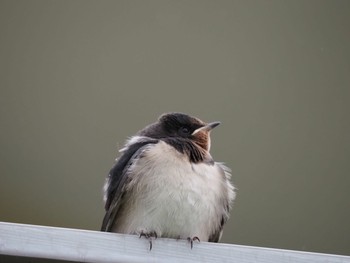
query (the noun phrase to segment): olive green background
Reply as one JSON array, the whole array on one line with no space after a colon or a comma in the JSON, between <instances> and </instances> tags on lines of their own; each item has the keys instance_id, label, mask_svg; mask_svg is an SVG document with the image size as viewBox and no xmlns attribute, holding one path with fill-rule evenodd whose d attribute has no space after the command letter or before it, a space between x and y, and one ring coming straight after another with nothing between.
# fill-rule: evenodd
<instances>
[{"instance_id":1,"label":"olive green background","mask_svg":"<svg viewBox=\"0 0 350 263\"><path fill-rule=\"evenodd\" d=\"M180 111L194 115L206 121L221 121L222 125L212 132L212 154L215 160L224 162L232 168L233 181L239 190L231 218L226 227L222 242L350 255L350 40L350 1L293 1L201 1L10 1L0 0L0 221L5 221L98 230L103 216L102 187L106 176L126 138L153 121L163 112Z\"/></svg>"}]
</instances>

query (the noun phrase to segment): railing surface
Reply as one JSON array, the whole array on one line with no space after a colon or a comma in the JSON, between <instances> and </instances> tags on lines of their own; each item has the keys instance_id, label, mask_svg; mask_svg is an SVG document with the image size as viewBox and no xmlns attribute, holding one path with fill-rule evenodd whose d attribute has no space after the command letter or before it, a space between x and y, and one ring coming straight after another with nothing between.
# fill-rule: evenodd
<instances>
[{"instance_id":1,"label":"railing surface","mask_svg":"<svg viewBox=\"0 0 350 263\"><path fill-rule=\"evenodd\" d=\"M147 240L133 235L125 235L112 233L42 226L0 222L0 256L0 262L4 262L1 258L11 258L11 256L62 260L80 262L114 262L179 262L183 263L188 262L210 262L265 263L270 262L287 263L323 263L327 262L338 263L350 263L350 257L346 256L266 248L236 245L219 243L195 242L192 251L188 242L184 240L179 240L160 238L153 241L153 247L151 251L149 249L149 244Z\"/></svg>"}]
</instances>

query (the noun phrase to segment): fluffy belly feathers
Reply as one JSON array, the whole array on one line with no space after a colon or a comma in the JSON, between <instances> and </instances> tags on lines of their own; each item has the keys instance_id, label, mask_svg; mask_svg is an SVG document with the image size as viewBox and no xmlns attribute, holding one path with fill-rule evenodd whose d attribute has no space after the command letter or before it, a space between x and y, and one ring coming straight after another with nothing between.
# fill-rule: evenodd
<instances>
[{"instance_id":1,"label":"fluffy belly feathers","mask_svg":"<svg viewBox=\"0 0 350 263\"><path fill-rule=\"evenodd\" d=\"M185 156L165 143L161 142L146 149L143 154L149 158L140 158L130 166L129 170L131 181L128 185L125 201L118 214L112 231L121 233L136 234L142 231L155 231L159 237L180 238L185 238L197 236L202 241L207 241L212 232L220 222L223 209L222 199L227 198L227 184L224 170L221 165L216 163L211 165L205 163L193 164L184 160Z\"/></svg>"}]
</instances>

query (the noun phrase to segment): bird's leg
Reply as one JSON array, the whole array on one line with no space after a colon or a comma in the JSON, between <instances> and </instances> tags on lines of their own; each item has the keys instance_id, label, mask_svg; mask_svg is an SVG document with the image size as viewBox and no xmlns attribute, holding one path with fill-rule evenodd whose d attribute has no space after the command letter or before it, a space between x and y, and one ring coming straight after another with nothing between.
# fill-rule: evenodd
<instances>
[{"instance_id":1,"label":"bird's leg","mask_svg":"<svg viewBox=\"0 0 350 263\"><path fill-rule=\"evenodd\" d=\"M150 250L152 250L152 238L153 236L156 240L157 238L157 233L154 231L147 231L141 230L139 236L140 239L143 235L149 242L150 246Z\"/></svg>"},{"instance_id":2,"label":"bird's leg","mask_svg":"<svg viewBox=\"0 0 350 263\"><path fill-rule=\"evenodd\" d=\"M195 237L191 237L193 238L189 237L187 239L189 243L190 241L191 248L192 250L193 246L193 242L197 240L199 243L200 241L200 240L196 235Z\"/></svg>"}]
</instances>

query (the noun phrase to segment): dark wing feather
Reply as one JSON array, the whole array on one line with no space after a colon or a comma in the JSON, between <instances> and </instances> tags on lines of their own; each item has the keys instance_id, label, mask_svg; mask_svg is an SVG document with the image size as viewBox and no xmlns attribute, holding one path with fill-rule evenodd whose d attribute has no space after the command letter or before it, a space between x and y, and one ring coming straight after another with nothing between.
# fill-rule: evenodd
<instances>
[{"instance_id":1,"label":"dark wing feather","mask_svg":"<svg viewBox=\"0 0 350 263\"><path fill-rule=\"evenodd\" d=\"M225 220L223 216L222 218L219 226L214 233L210 235L208 241L211 242L218 242L220 239L223 231L223 227L225 223Z\"/></svg>"},{"instance_id":2,"label":"dark wing feather","mask_svg":"<svg viewBox=\"0 0 350 263\"><path fill-rule=\"evenodd\" d=\"M110 171L108 179L109 183L108 187L106 191L107 199L105 205L106 214L105 214L102 225L101 230L102 231L110 232L112 228L116 215L118 212L123 194L123 189L128 180L128 176L127 171L128 169L135 159L139 158L139 156L147 145L154 144L159 141L154 139L149 138L133 144L127 147L127 148L117 162Z\"/></svg>"}]
</instances>

